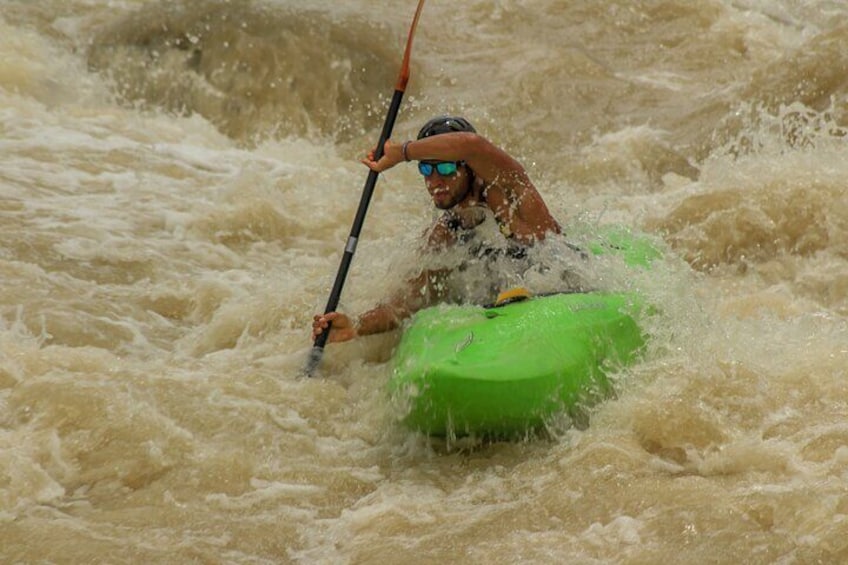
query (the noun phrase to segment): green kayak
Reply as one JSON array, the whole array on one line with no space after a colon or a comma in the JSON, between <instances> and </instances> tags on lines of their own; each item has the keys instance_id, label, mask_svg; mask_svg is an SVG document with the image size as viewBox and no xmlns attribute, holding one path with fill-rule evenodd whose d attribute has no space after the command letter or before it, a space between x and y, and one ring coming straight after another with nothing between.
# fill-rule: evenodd
<instances>
[{"instance_id":1,"label":"green kayak","mask_svg":"<svg viewBox=\"0 0 848 565\"><path fill-rule=\"evenodd\" d=\"M533 297L496 306L438 306L419 311L411 321L394 355L393 375L389 384L390 392L405 425L432 436L521 436L563 413L573 415L581 408L609 395L611 388L606 376L609 370L627 365L635 359L645 344L645 337L637 322L646 305L635 293L581 292ZM630 238L627 234L612 234L599 244L588 246L593 254L614 253L621 255L629 265L647 267L659 254L647 240Z\"/></svg>"}]
</instances>

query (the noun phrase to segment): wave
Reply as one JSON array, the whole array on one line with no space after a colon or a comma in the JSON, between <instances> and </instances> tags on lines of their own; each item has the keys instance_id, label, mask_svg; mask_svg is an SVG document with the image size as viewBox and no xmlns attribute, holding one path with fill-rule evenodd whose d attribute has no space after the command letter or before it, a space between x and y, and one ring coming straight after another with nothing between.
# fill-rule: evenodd
<instances>
[{"instance_id":1,"label":"wave","mask_svg":"<svg viewBox=\"0 0 848 565\"><path fill-rule=\"evenodd\" d=\"M121 101L144 108L156 107L181 115L200 114L237 142L250 144L271 136L328 136L340 142L361 134L374 108L373 92L386 90L396 75L397 54L389 51L381 40L387 31L359 17L338 18L317 10L276 7L249 0L229 1L190 0L183 2L157 2L125 15L99 32L93 39L87 57L89 68L109 77Z\"/></svg>"}]
</instances>

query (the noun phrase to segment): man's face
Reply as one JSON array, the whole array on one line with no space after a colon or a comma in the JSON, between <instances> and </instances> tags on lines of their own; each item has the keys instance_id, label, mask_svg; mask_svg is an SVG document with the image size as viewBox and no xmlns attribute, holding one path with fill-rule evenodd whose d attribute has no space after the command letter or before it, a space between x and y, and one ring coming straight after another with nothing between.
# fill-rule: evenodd
<instances>
[{"instance_id":1,"label":"man's face","mask_svg":"<svg viewBox=\"0 0 848 565\"><path fill-rule=\"evenodd\" d=\"M436 207L443 210L449 209L453 207L464 199L468 193L470 180L467 167L463 164L459 164L454 172L450 174L441 174L438 169L435 162L421 162L433 165L432 171L425 178L425 184L430 195Z\"/></svg>"}]
</instances>

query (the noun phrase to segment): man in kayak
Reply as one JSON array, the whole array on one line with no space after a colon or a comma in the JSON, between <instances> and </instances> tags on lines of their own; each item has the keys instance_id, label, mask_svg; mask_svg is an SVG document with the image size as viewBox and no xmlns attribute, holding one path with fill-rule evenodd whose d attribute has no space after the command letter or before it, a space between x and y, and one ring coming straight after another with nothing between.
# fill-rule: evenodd
<instances>
[{"instance_id":1,"label":"man in kayak","mask_svg":"<svg viewBox=\"0 0 848 565\"><path fill-rule=\"evenodd\" d=\"M472 125L463 117L441 116L428 121L421 129L416 140L399 144L389 140L385 143L383 156L375 161L373 151L362 162L376 172L383 172L400 163L415 160L435 207L444 211L431 228L427 237L428 248L436 250L447 248L468 240L473 231L491 214L507 243L506 253L521 258L528 247L552 233L558 234L562 231L521 164L503 150L478 134ZM328 342L342 342L356 337L389 331L396 328L401 321L422 308L445 299L446 268L423 272L387 301L364 313L355 321L343 313L335 312L313 316L313 340L332 323Z\"/></svg>"}]
</instances>

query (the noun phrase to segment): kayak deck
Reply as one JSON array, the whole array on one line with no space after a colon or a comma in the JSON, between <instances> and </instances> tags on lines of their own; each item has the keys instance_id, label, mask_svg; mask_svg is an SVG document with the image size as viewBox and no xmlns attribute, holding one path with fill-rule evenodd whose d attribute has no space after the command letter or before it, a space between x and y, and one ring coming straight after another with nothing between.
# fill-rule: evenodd
<instances>
[{"instance_id":1,"label":"kayak deck","mask_svg":"<svg viewBox=\"0 0 848 565\"><path fill-rule=\"evenodd\" d=\"M645 339L635 319L644 306L637 297L628 293L587 292L544 296L491 308L476 306L446 306L430 308L418 313L405 333L396 353L390 392L404 414L403 421L409 427L433 436L463 435L516 436L543 425L546 420L559 413L572 413L581 406L610 395L611 388L606 376L609 369L630 363L645 343Z\"/></svg>"}]
</instances>

